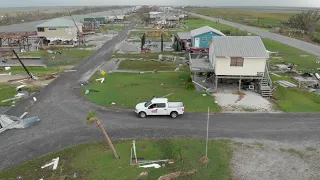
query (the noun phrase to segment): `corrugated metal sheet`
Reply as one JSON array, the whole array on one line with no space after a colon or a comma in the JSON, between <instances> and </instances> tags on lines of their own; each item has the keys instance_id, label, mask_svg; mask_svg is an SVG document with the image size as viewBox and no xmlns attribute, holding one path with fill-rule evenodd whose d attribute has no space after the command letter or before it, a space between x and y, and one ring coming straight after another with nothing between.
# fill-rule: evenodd
<instances>
[{"instance_id":1,"label":"corrugated metal sheet","mask_svg":"<svg viewBox=\"0 0 320 180\"><path fill-rule=\"evenodd\" d=\"M191 36L194 37L198 35L205 34L203 33L211 32L211 31L215 33L220 35L225 36L222 32L218 30L208 26L204 26L202 27L197 29L193 29L195 30L190 31Z\"/></svg>"},{"instance_id":2,"label":"corrugated metal sheet","mask_svg":"<svg viewBox=\"0 0 320 180\"><path fill-rule=\"evenodd\" d=\"M191 39L191 37L190 32L178 32L177 34L180 39L182 39L186 40Z\"/></svg>"},{"instance_id":3,"label":"corrugated metal sheet","mask_svg":"<svg viewBox=\"0 0 320 180\"><path fill-rule=\"evenodd\" d=\"M211 43L213 43L214 52L215 56L240 57L248 57L265 58L269 58L269 55L260 37L258 36L213 36L212 39Z\"/></svg>"},{"instance_id":4,"label":"corrugated metal sheet","mask_svg":"<svg viewBox=\"0 0 320 180\"><path fill-rule=\"evenodd\" d=\"M71 27L75 26L73 20L66 19L62 18L55 18L57 19L50 20L41 24L40 24L35 27ZM76 22L77 25L81 26L82 24L83 23Z\"/></svg>"}]
</instances>

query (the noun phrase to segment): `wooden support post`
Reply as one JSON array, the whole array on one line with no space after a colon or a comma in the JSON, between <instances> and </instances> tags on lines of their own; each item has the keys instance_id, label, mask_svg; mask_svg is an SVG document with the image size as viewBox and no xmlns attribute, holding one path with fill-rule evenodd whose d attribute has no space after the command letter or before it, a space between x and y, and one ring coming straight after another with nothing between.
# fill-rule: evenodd
<instances>
[{"instance_id":1,"label":"wooden support post","mask_svg":"<svg viewBox=\"0 0 320 180\"><path fill-rule=\"evenodd\" d=\"M238 90L240 93L241 87L241 78L240 76L239 82L239 86Z\"/></svg>"},{"instance_id":2,"label":"wooden support post","mask_svg":"<svg viewBox=\"0 0 320 180\"><path fill-rule=\"evenodd\" d=\"M218 80L219 80L217 76L215 78L215 87L214 91L217 92Z\"/></svg>"}]
</instances>

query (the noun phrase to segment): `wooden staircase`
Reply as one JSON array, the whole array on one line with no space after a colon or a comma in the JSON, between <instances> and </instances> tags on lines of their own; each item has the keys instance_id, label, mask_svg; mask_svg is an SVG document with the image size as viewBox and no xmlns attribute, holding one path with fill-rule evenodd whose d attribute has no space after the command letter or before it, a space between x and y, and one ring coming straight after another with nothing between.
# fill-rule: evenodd
<instances>
[{"instance_id":1,"label":"wooden staircase","mask_svg":"<svg viewBox=\"0 0 320 180\"><path fill-rule=\"evenodd\" d=\"M266 67L265 72L263 78L260 82L260 93L262 97L272 97L272 83L269 73L267 66Z\"/></svg>"}]
</instances>

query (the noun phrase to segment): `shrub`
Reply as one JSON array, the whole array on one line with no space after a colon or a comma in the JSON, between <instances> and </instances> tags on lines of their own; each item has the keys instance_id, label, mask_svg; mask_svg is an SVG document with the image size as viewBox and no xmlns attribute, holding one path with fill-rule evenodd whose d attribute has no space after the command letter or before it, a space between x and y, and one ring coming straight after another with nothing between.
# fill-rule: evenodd
<instances>
[{"instance_id":1,"label":"shrub","mask_svg":"<svg viewBox=\"0 0 320 180\"><path fill-rule=\"evenodd\" d=\"M188 83L192 83L192 79L191 76L188 76L186 83L187 82Z\"/></svg>"},{"instance_id":2,"label":"shrub","mask_svg":"<svg viewBox=\"0 0 320 180\"><path fill-rule=\"evenodd\" d=\"M230 35L231 34L231 30L228 29L220 31L226 35Z\"/></svg>"},{"instance_id":3,"label":"shrub","mask_svg":"<svg viewBox=\"0 0 320 180\"><path fill-rule=\"evenodd\" d=\"M319 43L320 43L320 32L314 32L312 35L312 41Z\"/></svg>"},{"instance_id":4,"label":"shrub","mask_svg":"<svg viewBox=\"0 0 320 180\"><path fill-rule=\"evenodd\" d=\"M189 90L195 90L195 85L191 82L187 82L185 86L186 89Z\"/></svg>"}]
</instances>

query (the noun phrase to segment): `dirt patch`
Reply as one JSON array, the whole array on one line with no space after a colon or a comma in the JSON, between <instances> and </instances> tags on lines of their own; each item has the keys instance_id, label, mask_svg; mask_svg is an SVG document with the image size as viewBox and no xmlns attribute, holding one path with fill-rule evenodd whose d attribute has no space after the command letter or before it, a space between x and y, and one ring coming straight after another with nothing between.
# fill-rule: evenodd
<instances>
[{"instance_id":1,"label":"dirt patch","mask_svg":"<svg viewBox=\"0 0 320 180\"><path fill-rule=\"evenodd\" d=\"M145 146L141 146L140 149L143 150L147 150L147 147Z\"/></svg>"},{"instance_id":2,"label":"dirt patch","mask_svg":"<svg viewBox=\"0 0 320 180\"><path fill-rule=\"evenodd\" d=\"M209 164L209 160L206 156L204 157L203 157L199 160L201 164L207 166L208 162Z\"/></svg>"},{"instance_id":3,"label":"dirt patch","mask_svg":"<svg viewBox=\"0 0 320 180\"><path fill-rule=\"evenodd\" d=\"M162 176L157 180L170 180L174 179L178 177L189 175L194 174L198 171L194 169L192 170L191 170L184 172L179 171L177 172L170 173L164 176Z\"/></svg>"},{"instance_id":4,"label":"dirt patch","mask_svg":"<svg viewBox=\"0 0 320 180\"><path fill-rule=\"evenodd\" d=\"M316 180L320 177L320 168L319 164L320 160L320 143L304 142L298 144L296 143L282 143L274 141L262 141L238 139L235 141L243 143L240 147L239 145L233 146L233 156L232 161L234 176L239 180L266 180L270 179L277 180L299 180L303 179ZM313 151L306 150L312 145Z\"/></svg>"},{"instance_id":5,"label":"dirt patch","mask_svg":"<svg viewBox=\"0 0 320 180\"><path fill-rule=\"evenodd\" d=\"M105 152L110 150L110 148L108 147L102 147L102 152Z\"/></svg>"}]
</instances>

